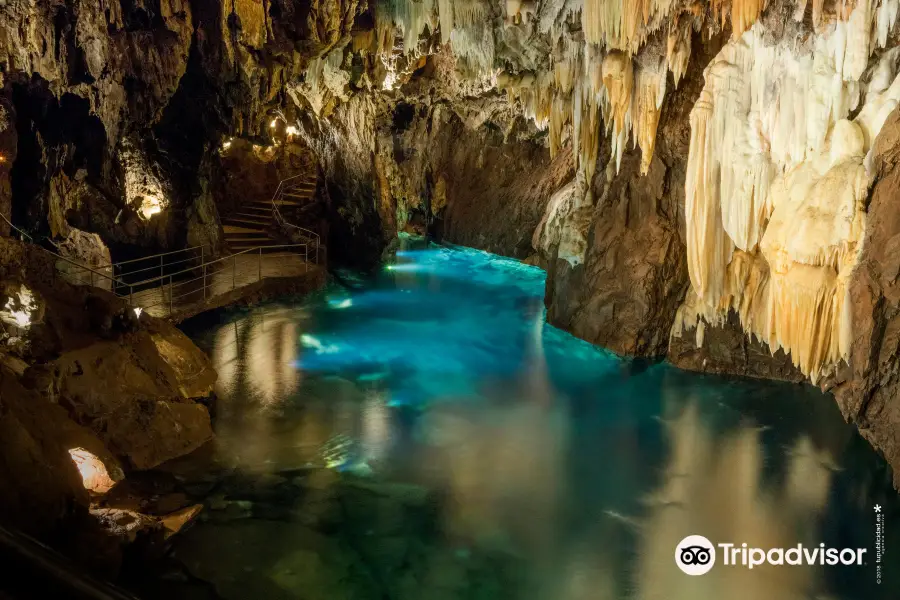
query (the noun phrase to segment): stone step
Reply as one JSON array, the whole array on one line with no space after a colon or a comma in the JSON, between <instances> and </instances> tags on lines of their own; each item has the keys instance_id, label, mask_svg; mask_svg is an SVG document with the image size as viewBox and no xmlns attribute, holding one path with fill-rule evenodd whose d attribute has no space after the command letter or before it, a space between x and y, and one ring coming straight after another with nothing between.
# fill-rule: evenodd
<instances>
[{"instance_id":1,"label":"stone step","mask_svg":"<svg viewBox=\"0 0 900 600\"><path fill-rule=\"evenodd\" d=\"M255 234L265 236L269 236L264 227L254 227L230 225L226 224L223 227L226 238L230 235L243 235L247 234L251 235Z\"/></svg>"},{"instance_id":2,"label":"stone step","mask_svg":"<svg viewBox=\"0 0 900 600\"><path fill-rule=\"evenodd\" d=\"M252 229L257 229L260 227L266 227L272 223L271 218L266 218L250 216L233 216L235 217L230 217L223 220L223 225L229 225L237 227L246 227Z\"/></svg>"},{"instance_id":3,"label":"stone step","mask_svg":"<svg viewBox=\"0 0 900 600\"><path fill-rule=\"evenodd\" d=\"M290 196L288 200L286 193L282 199L276 202L279 206L284 205L304 205L309 203L310 197L307 196L297 197ZM271 212L272 200L252 200L245 204L241 209L252 208L256 210L266 208Z\"/></svg>"},{"instance_id":4,"label":"stone step","mask_svg":"<svg viewBox=\"0 0 900 600\"><path fill-rule=\"evenodd\" d=\"M241 244L260 245L267 244L272 242L272 238L264 237L232 237L230 238L226 237L225 240L228 245Z\"/></svg>"},{"instance_id":5,"label":"stone step","mask_svg":"<svg viewBox=\"0 0 900 600\"><path fill-rule=\"evenodd\" d=\"M228 215L229 217L242 215L249 216L256 216L261 217L270 216L272 211L271 202L267 201L265 205L259 205L248 203L243 204L239 211Z\"/></svg>"},{"instance_id":6,"label":"stone step","mask_svg":"<svg viewBox=\"0 0 900 600\"><path fill-rule=\"evenodd\" d=\"M282 248L283 244L273 241L271 243L265 244L230 244L229 247L233 253L242 252L248 250L253 250L262 249L263 253L274 251L283 251L287 252L291 250L290 248Z\"/></svg>"},{"instance_id":7,"label":"stone step","mask_svg":"<svg viewBox=\"0 0 900 600\"><path fill-rule=\"evenodd\" d=\"M315 186L290 186L281 190L286 193L288 192L299 193L314 193L318 187Z\"/></svg>"},{"instance_id":8,"label":"stone step","mask_svg":"<svg viewBox=\"0 0 900 600\"><path fill-rule=\"evenodd\" d=\"M284 198L300 199L305 200L309 200L313 199L313 193L293 192L286 192L281 196Z\"/></svg>"}]
</instances>

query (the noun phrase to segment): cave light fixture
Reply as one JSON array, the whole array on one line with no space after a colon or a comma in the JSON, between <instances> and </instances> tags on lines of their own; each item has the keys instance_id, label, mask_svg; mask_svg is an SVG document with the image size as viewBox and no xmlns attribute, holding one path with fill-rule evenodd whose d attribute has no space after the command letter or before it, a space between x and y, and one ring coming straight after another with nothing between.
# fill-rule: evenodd
<instances>
[{"instance_id":1,"label":"cave light fixture","mask_svg":"<svg viewBox=\"0 0 900 600\"><path fill-rule=\"evenodd\" d=\"M137 318L139 319L143 311L143 308L141 307L135 307L133 310Z\"/></svg>"},{"instance_id":2,"label":"cave light fixture","mask_svg":"<svg viewBox=\"0 0 900 600\"><path fill-rule=\"evenodd\" d=\"M276 109L272 111L272 119L269 124L270 129L276 129L279 120L288 125L288 120L284 114L281 110Z\"/></svg>"}]
</instances>

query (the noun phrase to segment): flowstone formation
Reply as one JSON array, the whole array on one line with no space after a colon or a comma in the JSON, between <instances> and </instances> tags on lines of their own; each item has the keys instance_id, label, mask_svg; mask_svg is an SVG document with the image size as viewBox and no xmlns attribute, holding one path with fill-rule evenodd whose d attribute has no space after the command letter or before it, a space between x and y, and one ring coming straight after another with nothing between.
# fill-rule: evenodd
<instances>
[{"instance_id":1,"label":"flowstone formation","mask_svg":"<svg viewBox=\"0 0 900 600\"><path fill-rule=\"evenodd\" d=\"M900 98L896 25L900 3L893 0L846 2L749 1L745 2L609 1L515 3L376 2L368 51L379 57L362 88L348 95L337 73L367 54L355 39L342 63L330 54L316 95L305 89L300 95L316 107L329 95L336 108L330 120L345 123L341 108L369 97L371 163L357 163L377 181L376 205L398 229L415 206L415 190L427 208L439 197L435 231L448 238L520 256L526 244L504 249L497 239L522 236L524 209L544 208L530 239L535 261L547 266L549 320L589 340L629 355L668 356L687 368L807 381L832 389L870 387L871 372L857 368L874 351L857 343L869 320L855 316L861 299L850 293L867 232L867 213L871 187L877 182L875 141ZM571 157L573 169L537 201L503 202L503 232L486 223L463 227L447 227L461 202L446 191L465 186L466 177L431 187L435 167L434 102L447 106L473 131L486 125L502 127L506 149L521 141L544 148L551 161ZM408 106L406 126L422 133L412 138L378 136L379 126L391 113L382 106ZM867 436L896 463L897 429L891 425ZM866 427L873 420L845 407L845 417ZM304 127L311 140L329 137ZM432 171L410 169L431 161ZM489 106L494 114L479 122ZM500 173L518 166L511 160Z\"/></svg>"}]
</instances>

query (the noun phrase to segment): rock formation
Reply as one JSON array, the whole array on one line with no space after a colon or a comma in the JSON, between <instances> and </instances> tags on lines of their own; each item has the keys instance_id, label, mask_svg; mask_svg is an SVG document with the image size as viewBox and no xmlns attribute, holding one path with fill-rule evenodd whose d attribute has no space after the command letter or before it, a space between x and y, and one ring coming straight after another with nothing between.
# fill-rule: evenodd
<instances>
[{"instance_id":1,"label":"rock formation","mask_svg":"<svg viewBox=\"0 0 900 600\"><path fill-rule=\"evenodd\" d=\"M122 301L103 289L70 285L55 265L53 256L29 244L3 237L0 241L0 279L2 283L0 319L0 421L3 442L0 446L0 518L29 533L54 538L89 535L91 520L85 520L91 501L109 492L127 473L147 469L196 449L212 438L208 408L198 401L209 397L217 376L205 355L172 325L144 314L139 316Z\"/></svg>"},{"instance_id":2,"label":"rock formation","mask_svg":"<svg viewBox=\"0 0 900 600\"><path fill-rule=\"evenodd\" d=\"M322 180L319 214L331 261L372 267L399 231L412 231L529 260L546 267L549 322L623 355L663 358L690 369L810 382L833 391L843 413L900 473L900 406L895 395L896 209L900 51L897 47L898 0L819 1L793 0L560 0L489 2L484 0L76 0L0 3L0 233L16 233L7 222L64 255L98 266L156 250L202 245L224 253L221 219L247 195L262 196L295 166L291 157L315 155ZM134 318L100 290L62 296L48 284L47 262L29 254L27 273L4 276L2 321L14 329L34 319L44 333L29 340L10 334L7 355L14 382L56 402L46 423L72 421L68 435L112 472L150 467L195 447L210 435L206 410L191 401L209 389L208 367L177 332L158 322ZM54 452L47 465L61 473L54 499L78 492L69 459ZM92 321L77 327L57 320L55 306L88 306ZM14 406L7 413L29 431L32 447L43 437ZM121 371L127 375L101 390L94 383ZM59 504L53 499L44 515L51 521Z\"/></svg>"}]
</instances>

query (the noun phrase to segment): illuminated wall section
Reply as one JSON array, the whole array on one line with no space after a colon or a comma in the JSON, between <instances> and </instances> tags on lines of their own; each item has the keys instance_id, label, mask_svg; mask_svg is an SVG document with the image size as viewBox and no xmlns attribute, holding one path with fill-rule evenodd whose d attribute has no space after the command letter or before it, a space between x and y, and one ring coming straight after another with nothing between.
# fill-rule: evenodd
<instances>
[{"instance_id":1,"label":"illuminated wall section","mask_svg":"<svg viewBox=\"0 0 900 600\"><path fill-rule=\"evenodd\" d=\"M726 45L705 71L705 87L691 114L692 133L686 187L687 252L692 289L672 332L678 336L685 327L697 326L697 343L701 345L705 324L720 324L733 308L746 331L767 343L773 352L780 348L789 352L795 365L814 382L831 373L840 360L848 360L852 328L847 285L860 252L865 230L865 202L871 179L865 161L873 140L900 97L894 50L883 54L868 84L861 82L871 55L885 41L897 18L897 0L887 0L875 11L870 0L859 2L846 21L838 21L801 43L792 39L772 44L758 25Z\"/></svg>"}]
</instances>

